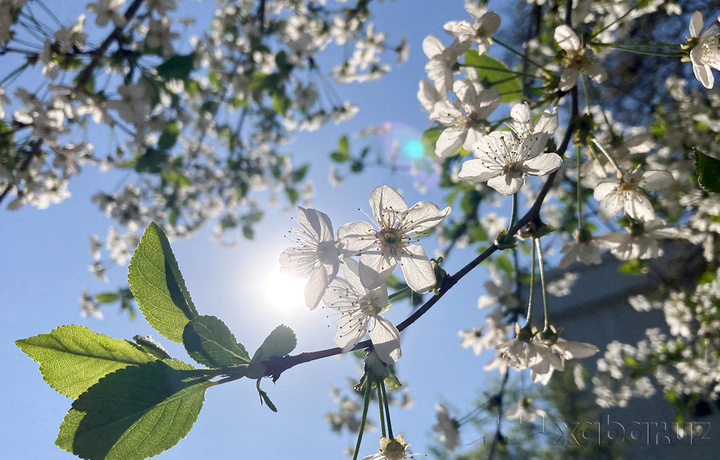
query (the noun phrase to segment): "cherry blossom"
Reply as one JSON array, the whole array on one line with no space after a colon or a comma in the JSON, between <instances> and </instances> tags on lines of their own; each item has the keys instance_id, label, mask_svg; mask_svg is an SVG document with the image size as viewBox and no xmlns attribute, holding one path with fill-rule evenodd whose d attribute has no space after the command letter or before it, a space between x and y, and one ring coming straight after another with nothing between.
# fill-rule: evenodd
<instances>
[{"instance_id":1,"label":"cherry blossom","mask_svg":"<svg viewBox=\"0 0 720 460\"><path fill-rule=\"evenodd\" d=\"M581 73L584 73L594 81L601 84L607 77L606 72L595 59L586 55L586 49L574 31L567 25L564 24L557 27L554 33L554 37L559 46L565 51L565 57L562 62L565 68L561 76L559 88L562 91L568 91L576 85Z\"/></svg>"},{"instance_id":2,"label":"cherry blossom","mask_svg":"<svg viewBox=\"0 0 720 460\"><path fill-rule=\"evenodd\" d=\"M706 89L711 89L714 84L714 79L711 68L720 70L720 17L715 18L711 25L703 29L703 19L700 11L695 11L691 19L689 27L690 35L688 38L688 43L691 47L689 53L693 68L694 75L703 85Z\"/></svg>"},{"instance_id":3,"label":"cherry blossom","mask_svg":"<svg viewBox=\"0 0 720 460\"><path fill-rule=\"evenodd\" d=\"M601 247L609 249L614 256L621 260L644 259L649 259L659 257L664 253L658 243L659 239L675 238L679 235L677 229L668 227L663 219L654 219L645 222L637 221L632 222L628 233L616 232L612 232L601 235L597 237L598 243Z\"/></svg>"},{"instance_id":4,"label":"cherry blossom","mask_svg":"<svg viewBox=\"0 0 720 460\"><path fill-rule=\"evenodd\" d=\"M649 199L641 190L656 191L667 188L675 182L672 176L668 171L641 171L637 169L617 179L607 179L602 181L595 187L594 198L600 202L598 215L603 221L608 221L619 212L623 210L627 216L635 220L648 221L654 219L655 213Z\"/></svg>"},{"instance_id":5,"label":"cherry blossom","mask_svg":"<svg viewBox=\"0 0 720 460\"><path fill-rule=\"evenodd\" d=\"M313 310L319 303L331 282L337 275L340 263L337 249L336 249L332 224L329 217L320 211L298 207L298 222L301 228L290 230L296 237L297 246L286 249L279 258L281 272L291 274L302 278L309 277L308 283L305 289L305 299L308 307Z\"/></svg>"},{"instance_id":6,"label":"cherry blossom","mask_svg":"<svg viewBox=\"0 0 720 460\"><path fill-rule=\"evenodd\" d=\"M366 288L361 281L358 262L351 258L343 259L342 268L344 278L338 277L333 280L328 287L323 298L324 304L329 308L336 309L341 315L334 333L334 340L344 353L351 351L368 332L368 328L373 347L378 356L383 362L391 364L397 361L401 356L401 352L399 340L399 332L395 326L380 314L388 308L389 303L386 284L382 284L378 287L371 289Z\"/></svg>"},{"instance_id":7,"label":"cherry blossom","mask_svg":"<svg viewBox=\"0 0 720 460\"><path fill-rule=\"evenodd\" d=\"M468 40L462 42L456 39L447 49L436 35L428 35L423 42L423 51L430 61L424 66L429 79L432 80L438 92L443 95L450 91L453 86L453 67L457 62L458 58L470 48L472 41Z\"/></svg>"},{"instance_id":8,"label":"cherry blossom","mask_svg":"<svg viewBox=\"0 0 720 460\"><path fill-rule=\"evenodd\" d=\"M508 410L505 415L505 418L509 420L520 420L520 423L527 422L532 423L538 418L543 418L547 416L547 414L544 410L532 403L532 399L524 397L520 397L516 405Z\"/></svg>"},{"instance_id":9,"label":"cherry blossom","mask_svg":"<svg viewBox=\"0 0 720 460\"><path fill-rule=\"evenodd\" d=\"M440 440L444 445L447 452L452 452L460 445L459 424L457 420L449 416L447 408L437 403L435 406L437 420L437 424L432 427L433 431L440 432Z\"/></svg>"},{"instance_id":10,"label":"cherry blossom","mask_svg":"<svg viewBox=\"0 0 720 460\"><path fill-rule=\"evenodd\" d=\"M441 222L451 212L449 207L441 210L433 203L422 201L409 208L399 193L389 186L381 186L374 189L370 196L370 203L374 218L374 225L360 221L346 224L338 230L339 248L349 254L360 254L359 273L364 285L369 288L380 286L390 275L396 264L400 265L408 285L413 291L421 293L431 290L437 284L433 267L422 246L411 244L417 234L430 230Z\"/></svg>"},{"instance_id":11,"label":"cherry blossom","mask_svg":"<svg viewBox=\"0 0 720 460\"><path fill-rule=\"evenodd\" d=\"M393 440L383 436L380 440L381 448L378 453L364 457L363 460L402 460L415 457L415 456L407 451L410 444L405 444L402 434L400 435Z\"/></svg>"},{"instance_id":12,"label":"cherry blossom","mask_svg":"<svg viewBox=\"0 0 720 460\"><path fill-rule=\"evenodd\" d=\"M477 42L479 55L482 55L488 52L490 45L490 36L496 32L500 25L501 19L495 12L488 12L479 17L473 17L475 24L471 24L466 21L451 21L446 23L443 28L448 33L455 36L460 37L461 41L469 40Z\"/></svg>"},{"instance_id":13,"label":"cherry blossom","mask_svg":"<svg viewBox=\"0 0 720 460\"><path fill-rule=\"evenodd\" d=\"M496 131L480 139L473 147L473 153L475 158L464 163L458 177L462 180L470 182L486 182L491 187L505 195L515 194L525 186L525 177L529 175L538 176L547 175L558 169L562 162L561 157L554 153L542 153L550 136L544 133L534 134L519 142L511 133Z\"/></svg>"},{"instance_id":14,"label":"cherry blossom","mask_svg":"<svg viewBox=\"0 0 720 460\"><path fill-rule=\"evenodd\" d=\"M484 90L478 93L471 82L464 80L458 80L453 83L453 91L459 100L455 103L445 100L437 102L434 106L429 118L441 123L446 126L436 142L435 154L441 158L446 158L454 154L461 145L468 151L480 139L486 135L486 121L489 116L498 106L500 102L500 95L497 89Z\"/></svg>"}]
</instances>

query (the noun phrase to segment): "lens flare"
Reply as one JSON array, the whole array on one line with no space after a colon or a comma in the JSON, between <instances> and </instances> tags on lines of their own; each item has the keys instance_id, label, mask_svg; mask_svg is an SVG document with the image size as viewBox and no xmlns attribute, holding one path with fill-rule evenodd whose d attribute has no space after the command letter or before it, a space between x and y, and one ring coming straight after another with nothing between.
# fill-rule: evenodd
<instances>
[{"instance_id":1,"label":"lens flare","mask_svg":"<svg viewBox=\"0 0 720 460\"><path fill-rule=\"evenodd\" d=\"M380 144L380 150L389 164L398 170L408 172L414 177L415 187L422 191L439 186L440 176L440 167L435 155L431 146L425 144L421 139L422 133L418 130L406 124L397 122L386 122L367 130L367 133L376 137Z\"/></svg>"}]
</instances>

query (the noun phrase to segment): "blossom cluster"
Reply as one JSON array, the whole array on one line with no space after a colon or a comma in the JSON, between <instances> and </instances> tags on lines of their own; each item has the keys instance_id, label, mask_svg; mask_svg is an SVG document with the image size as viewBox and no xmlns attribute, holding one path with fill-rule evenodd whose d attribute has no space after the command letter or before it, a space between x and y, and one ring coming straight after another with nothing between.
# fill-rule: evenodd
<instances>
[{"instance_id":1,"label":"blossom cluster","mask_svg":"<svg viewBox=\"0 0 720 460\"><path fill-rule=\"evenodd\" d=\"M390 306L386 281L399 264L409 288L418 293L424 293L436 288L437 282L434 266L421 246L416 244L415 237L433 229L451 212L449 207L442 210L433 203L422 201L409 208L398 192L389 186L380 186L373 190L369 199L372 212L372 224L364 221L348 223L340 227L335 236L330 218L320 211L298 207L298 229L291 229L296 245L285 250L279 257L282 272L309 279L305 289L306 305L313 310L322 301L327 308L337 310L341 315L334 333L334 341L345 352L352 350L369 331L374 350L384 363L393 363L401 357L399 330L382 315Z\"/></svg>"}]
</instances>

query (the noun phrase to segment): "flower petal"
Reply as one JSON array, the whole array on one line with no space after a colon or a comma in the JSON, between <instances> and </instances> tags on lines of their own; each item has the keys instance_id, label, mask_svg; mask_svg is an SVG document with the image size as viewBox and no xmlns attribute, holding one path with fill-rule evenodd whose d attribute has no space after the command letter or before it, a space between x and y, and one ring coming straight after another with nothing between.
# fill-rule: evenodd
<instances>
[{"instance_id":1,"label":"flower petal","mask_svg":"<svg viewBox=\"0 0 720 460\"><path fill-rule=\"evenodd\" d=\"M456 152L463 143L465 139L467 132L466 128L456 127L447 127L440 135L436 143L435 152L436 155L441 158L446 158L451 156L456 153Z\"/></svg>"},{"instance_id":2,"label":"flower petal","mask_svg":"<svg viewBox=\"0 0 720 460\"><path fill-rule=\"evenodd\" d=\"M522 170L526 175L543 176L549 174L557 170L562 165L562 158L558 155L554 153L543 153L524 162L522 166Z\"/></svg>"},{"instance_id":3,"label":"flower petal","mask_svg":"<svg viewBox=\"0 0 720 460\"><path fill-rule=\"evenodd\" d=\"M328 275L323 265L318 265L312 272L304 291L304 295L307 307L311 309L315 309L324 295L327 287L330 282Z\"/></svg>"},{"instance_id":4,"label":"flower petal","mask_svg":"<svg viewBox=\"0 0 720 460\"><path fill-rule=\"evenodd\" d=\"M447 207L441 211L438 206L431 202L423 201L416 204L408 210L403 219L402 225L402 229L408 232L422 232L434 227L437 225L450 213L451 209Z\"/></svg>"},{"instance_id":5,"label":"flower petal","mask_svg":"<svg viewBox=\"0 0 720 460\"><path fill-rule=\"evenodd\" d=\"M411 289L418 293L423 293L432 289L436 283L435 273L431 263L422 247L418 245L408 245L401 256L397 258L402 269L406 282Z\"/></svg>"},{"instance_id":6,"label":"flower petal","mask_svg":"<svg viewBox=\"0 0 720 460\"><path fill-rule=\"evenodd\" d=\"M438 37L434 35L429 35L423 40L422 47L423 51L429 60L439 55L445 51L445 47Z\"/></svg>"},{"instance_id":7,"label":"flower petal","mask_svg":"<svg viewBox=\"0 0 720 460\"><path fill-rule=\"evenodd\" d=\"M369 201L373 214L378 224L382 225L390 218L394 224L397 213L401 213L407 210L407 204L398 192L390 186L379 186L372 191L370 196Z\"/></svg>"},{"instance_id":8,"label":"flower petal","mask_svg":"<svg viewBox=\"0 0 720 460\"><path fill-rule=\"evenodd\" d=\"M499 166L493 169L488 168L486 164L481 159L476 159L464 162L458 176L460 180L471 182L485 182L494 177L499 176L501 169Z\"/></svg>"},{"instance_id":9,"label":"flower petal","mask_svg":"<svg viewBox=\"0 0 720 460\"><path fill-rule=\"evenodd\" d=\"M523 188L525 184L525 180L522 176L522 174L516 173L509 173L507 174L502 174L488 180L487 184L499 192L507 196L514 194Z\"/></svg>"},{"instance_id":10,"label":"flower petal","mask_svg":"<svg viewBox=\"0 0 720 460\"><path fill-rule=\"evenodd\" d=\"M316 241L330 241L334 240L334 234L331 220L326 214L311 208L303 208L298 206L298 221L303 229L310 233L312 233Z\"/></svg>"},{"instance_id":11,"label":"flower petal","mask_svg":"<svg viewBox=\"0 0 720 460\"><path fill-rule=\"evenodd\" d=\"M600 201L600 205L598 211L598 215L602 220L607 222L619 212L624 206L624 200L622 194L615 190L613 192L608 194Z\"/></svg>"},{"instance_id":12,"label":"flower petal","mask_svg":"<svg viewBox=\"0 0 720 460\"><path fill-rule=\"evenodd\" d=\"M558 44L563 50L568 51L576 51L580 50L581 44L579 39L575 32L567 25L563 24L556 28L554 34L554 38Z\"/></svg>"},{"instance_id":13,"label":"flower petal","mask_svg":"<svg viewBox=\"0 0 720 460\"><path fill-rule=\"evenodd\" d=\"M361 309L355 309L342 312L333 336L335 343L341 348L343 353L350 351L366 334L368 329L369 317L363 313Z\"/></svg>"},{"instance_id":14,"label":"flower petal","mask_svg":"<svg viewBox=\"0 0 720 460\"><path fill-rule=\"evenodd\" d=\"M374 349L382 361L388 364L392 364L400 359L401 355L399 331L390 321L380 315L373 316L373 323L370 329L370 336Z\"/></svg>"},{"instance_id":15,"label":"flower petal","mask_svg":"<svg viewBox=\"0 0 720 460\"><path fill-rule=\"evenodd\" d=\"M703 27L703 22L702 13L699 11L695 11L692 16L690 21L689 30L692 37L698 37Z\"/></svg>"},{"instance_id":16,"label":"flower petal","mask_svg":"<svg viewBox=\"0 0 720 460\"><path fill-rule=\"evenodd\" d=\"M362 285L368 289L373 289L378 287L386 281L392 272L396 265L396 260L392 256L382 254L379 250L377 251L362 253L359 266L359 274Z\"/></svg>"},{"instance_id":17,"label":"flower petal","mask_svg":"<svg viewBox=\"0 0 720 460\"><path fill-rule=\"evenodd\" d=\"M366 222L359 221L350 223L344 225L338 229L339 251L350 253L357 253L368 250L373 247L377 238L375 235L376 231L371 225Z\"/></svg>"}]
</instances>

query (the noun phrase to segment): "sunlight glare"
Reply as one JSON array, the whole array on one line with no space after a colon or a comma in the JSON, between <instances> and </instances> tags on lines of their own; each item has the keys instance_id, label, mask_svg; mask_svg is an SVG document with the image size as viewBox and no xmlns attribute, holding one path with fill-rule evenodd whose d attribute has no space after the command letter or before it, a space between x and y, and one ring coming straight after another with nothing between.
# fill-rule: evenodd
<instances>
[{"instance_id":1,"label":"sunlight glare","mask_svg":"<svg viewBox=\"0 0 720 460\"><path fill-rule=\"evenodd\" d=\"M307 280L298 278L291 275L281 273L278 266L268 271L264 277L263 291L266 302L276 308L286 310L299 308L305 306L304 295L304 291Z\"/></svg>"}]
</instances>

